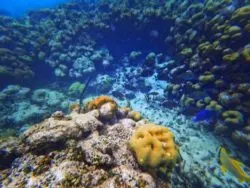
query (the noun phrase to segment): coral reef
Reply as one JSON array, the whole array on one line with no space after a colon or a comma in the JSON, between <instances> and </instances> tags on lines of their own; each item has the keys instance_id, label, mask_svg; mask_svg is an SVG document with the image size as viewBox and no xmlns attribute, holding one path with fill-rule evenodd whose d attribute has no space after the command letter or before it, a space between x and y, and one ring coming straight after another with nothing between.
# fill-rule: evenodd
<instances>
[{"instance_id":1,"label":"coral reef","mask_svg":"<svg viewBox=\"0 0 250 188\"><path fill-rule=\"evenodd\" d=\"M6 172L6 169L13 168L7 175L2 177L2 187L25 186L49 186L56 187L60 186L67 187L107 187L111 186L118 187L122 186L137 187L160 187L169 183L159 177L154 176L150 171L150 167L156 167L151 165L147 171L142 171L131 151L128 146L128 142L132 136L132 140L135 139L132 135L137 124L141 127L148 127L148 131L154 131L156 144L166 144L164 156L155 154L158 158L157 166L161 165L161 160L171 169L175 167L177 152L173 139L173 134L166 128L158 126L149 127L145 125L145 120L137 123L134 120L128 118L126 113L122 113L122 109L116 108L116 121L110 124L102 120L103 115L101 109L95 109L83 114L73 113L64 116L63 112L57 111L49 118L40 123L35 125L26 131L18 138L11 137L0 144L1 152L5 147L8 151L8 155L0 153L0 158L5 157L7 166L1 167L1 173ZM162 136L157 133L162 130ZM94 103L98 104L96 99ZM103 105L108 104L101 102ZM168 156L171 152L172 156ZM107 101L106 99L101 101Z\"/></svg>"},{"instance_id":2,"label":"coral reef","mask_svg":"<svg viewBox=\"0 0 250 188\"><path fill-rule=\"evenodd\" d=\"M169 75L166 79L170 81L170 85L166 90L166 96L171 99L178 101L182 104L184 113L189 113L194 114L201 109L207 109L219 112L218 124L212 125L217 133L219 127L224 127L224 131L230 134L236 129L242 131L243 127L247 125L245 121L249 114L249 112L242 101L247 100L246 90L235 89L243 84L249 82L249 76L247 76L250 70L247 62L249 62L249 37L247 28L249 17L249 2L235 3L235 1L216 1L210 0L204 2L204 6L200 3L183 3L177 7L173 13L176 17L172 17L175 21L170 30L170 34L165 40L167 44L172 43L172 51L177 59L168 71ZM181 74L191 70L194 76L192 80L187 80L183 77L179 86ZM206 96L197 98L193 97L194 93L198 91L204 91ZM205 97L209 97L213 100L209 104L202 102ZM230 124L229 121L233 124L238 124L236 126L225 129ZM189 87L190 83L194 86L199 83L199 88ZM231 118L226 117L228 113L233 111L233 113ZM171 2L176 5L178 2ZM187 103L192 100L192 104ZM193 102L197 104L195 108ZM173 9L169 8L170 13ZM179 87L176 89L172 86Z\"/></svg>"},{"instance_id":3,"label":"coral reef","mask_svg":"<svg viewBox=\"0 0 250 188\"><path fill-rule=\"evenodd\" d=\"M36 54L35 54L38 44L29 42L37 33L31 33L27 31L32 30L33 26L28 23L19 23L14 19L4 16L0 16L0 20L1 26L0 31L1 35L0 42L0 77L1 79L10 77L18 79L22 78L23 79L28 79L34 76L34 72L32 66L32 65L36 58Z\"/></svg>"},{"instance_id":4,"label":"coral reef","mask_svg":"<svg viewBox=\"0 0 250 188\"><path fill-rule=\"evenodd\" d=\"M168 125L183 145L184 157L188 162L189 173L172 171L177 174L171 181L186 187L219 187L215 182L228 182L212 167L208 169L200 161L207 161L206 165L210 167L211 158L215 158L215 138L205 133L204 129L213 130L220 139L227 139L238 145L241 152L249 151L250 99L250 34L250 0L207 0L203 1L177 0L162 1L116 0L87 1L81 0L63 4L56 8L30 12L22 20L0 15L0 78L1 82L0 103L0 128L4 135L16 136L15 130L23 131L32 124L37 123L56 111L51 117L24 133L21 139L12 137L0 146L4 152L0 152L1 158L7 165L3 168L13 168L12 172L2 171L10 179L4 178L3 187L31 186L66 187L162 187L166 185L148 171L149 164L138 165L132 154L138 155L136 146L131 152L126 144L130 139L137 126L147 124L143 118L149 116L158 124ZM181 120L182 114L193 116L204 110L214 112L215 116L212 120L205 118L203 122L196 123L189 127L184 125L187 120ZM78 98L84 87L80 82L88 77L94 78L90 84L88 96L103 95L86 104L85 109L80 109L82 100ZM165 164L167 160L155 156L154 160L161 161L155 166L165 165L163 173L173 170ZM128 108L118 108L118 103L106 95L113 95ZM209 152L198 152L205 145L209 148ZM213 178L201 179L208 174L214 174ZM70 115L64 115L68 110L72 111ZM233 186L240 187L232 179ZM154 164L150 160L144 163ZM198 131L207 136L202 137ZM177 110L177 114L169 109ZM189 157L197 154L196 158ZM200 177L202 182L198 183Z\"/></svg>"}]
</instances>

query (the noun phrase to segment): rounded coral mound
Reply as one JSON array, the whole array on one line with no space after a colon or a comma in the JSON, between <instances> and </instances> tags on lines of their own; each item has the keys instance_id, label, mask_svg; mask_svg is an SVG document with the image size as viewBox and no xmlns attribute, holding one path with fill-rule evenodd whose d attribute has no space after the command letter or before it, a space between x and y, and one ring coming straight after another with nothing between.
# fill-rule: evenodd
<instances>
[{"instance_id":1,"label":"rounded coral mound","mask_svg":"<svg viewBox=\"0 0 250 188\"><path fill-rule=\"evenodd\" d=\"M241 113L238 111L229 110L224 112L223 111L222 117L223 117L226 124L235 126L236 125L242 125L244 123L244 119L242 113Z\"/></svg>"},{"instance_id":2,"label":"rounded coral mound","mask_svg":"<svg viewBox=\"0 0 250 188\"><path fill-rule=\"evenodd\" d=\"M82 92L84 89L85 85L79 82L75 82L71 84L68 89L68 94L73 97L79 97L79 96Z\"/></svg>"},{"instance_id":3,"label":"rounded coral mound","mask_svg":"<svg viewBox=\"0 0 250 188\"><path fill-rule=\"evenodd\" d=\"M235 62L237 59L238 61L238 59L240 56L241 55L237 52L233 52L229 54L223 56L223 60L227 62Z\"/></svg>"},{"instance_id":4,"label":"rounded coral mound","mask_svg":"<svg viewBox=\"0 0 250 188\"><path fill-rule=\"evenodd\" d=\"M110 120L115 116L118 106L116 102L111 98L108 96L100 96L96 98L88 103L86 107L85 106L86 111L90 111L96 109L97 109L101 112L100 113L101 118L108 120Z\"/></svg>"},{"instance_id":5,"label":"rounded coral mound","mask_svg":"<svg viewBox=\"0 0 250 188\"><path fill-rule=\"evenodd\" d=\"M117 108L117 104L113 99L108 96L100 96L95 99L91 101L87 104L87 108L88 110L99 109L102 105L106 103L110 103L113 104L114 108Z\"/></svg>"},{"instance_id":6,"label":"rounded coral mound","mask_svg":"<svg viewBox=\"0 0 250 188\"><path fill-rule=\"evenodd\" d=\"M128 117L136 121L137 121L141 120L142 116L141 113L135 111L131 111L128 113Z\"/></svg>"},{"instance_id":7,"label":"rounded coral mound","mask_svg":"<svg viewBox=\"0 0 250 188\"><path fill-rule=\"evenodd\" d=\"M250 62L250 48L247 48L245 47L242 52L242 54L246 62Z\"/></svg>"},{"instance_id":8,"label":"rounded coral mound","mask_svg":"<svg viewBox=\"0 0 250 188\"><path fill-rule=\"evenodd\" d=\"M112 102L107 102L100 107L100 109L93 110L87 113L73 113L66 115L61 111L54 112L51 117L33 126L27 130L18 138L12 137L0 140L0 161L1 187L66 187L82 187L101 188L112 187L116 188L124 187L153 188L166 187L169 182L161 180L160 176L154 176L148 172L143 172L137 163L136 159L132 154L127 145L135 128L136 122L126 116L130 109L117 109L120 113L124 112L124 115L117 116L115 121L106 121L102 117L102 109ZM167 134L171 142L172 133L162 133ZM146 121L145 119L141 121L141 126ZM18 164L12 162L15 160L18 161ZM162 186L156 186L160 182ZM173 153L169 150L168 153Z\"/></svg>"},{"instance_id":9,"label":"rounded coral mound","mask_svg":"<svg viewBox=\"0 0 250 188\"><path fill-rule=\"evenodd\" d=\"M242 22L247 21L250 17L250 6L246 6L242 7L236 10L232 16L232 19L235 20L236 20L242 23Z\"/></svg>"},{"instance_id":10,"label":"rounded coral mound","mask_svg":"<svg viewBox=\"0 0 250 188\"><path fill-rule=\"evenodd\" d=\"M214 82L215 78L215 77L212 73L208 72L205 72L203 75L199 76L199 81L204 84L205 84L209 83Z\"/></svg>"},{"instance_id":11,"label":"rounded coral mound","mask_svg":"<svg viewBox=\"0 0 250 188\"><path fill-rule=\"evenodd\" d=\"M162 172L167 173L171 171L177 162L179 158L179 153L176 145L174 140L174 136L172 132L168 128L153 124L146 124L146 125L138 127L133 134L130 140L129 145L133 152L135 153L138 163L142 166L150 168L156 168Z\"/></svg>"}]
</instances>

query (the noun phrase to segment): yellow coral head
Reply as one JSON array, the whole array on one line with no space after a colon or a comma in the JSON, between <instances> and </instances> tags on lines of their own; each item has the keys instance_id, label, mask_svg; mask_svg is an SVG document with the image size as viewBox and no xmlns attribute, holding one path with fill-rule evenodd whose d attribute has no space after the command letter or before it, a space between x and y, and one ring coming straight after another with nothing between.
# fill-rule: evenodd
<instances>
[{"instance_id":1,"label":"yellow coral head","mask_svg":"<svg viewBox=\"0 0 250 188\"><path fill-rule=\"evenodd\" d=\"M134 152L138 162L142 166L152 168L160 167L165 167L169 173L172 169L176 163L179 158L178 150L174 141L174 137L172 132L168 128L160 126L153 124L148 124L139 127L135 130L130 140L129 145L132 151Z\"/></svg>"}]
</instances>

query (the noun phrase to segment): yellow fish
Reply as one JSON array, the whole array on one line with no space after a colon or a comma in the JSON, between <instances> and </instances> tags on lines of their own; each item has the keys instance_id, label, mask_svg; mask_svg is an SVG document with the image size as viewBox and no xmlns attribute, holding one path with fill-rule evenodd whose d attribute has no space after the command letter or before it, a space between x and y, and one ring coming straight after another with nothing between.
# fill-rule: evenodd
<instances>
[{"instance_id":1,"label":"yellow fish","mask_svg":"<svg viewBox=\"0 0 250 188\"><path fill-rule=\"evenodd\" d=\"M247 173L243 170L244 164L230 157L227 152L225 148L224 147L220 147L219 154L219 161L221 165L221 169L223 173L227 172L228 171L233 175L238 178L239 181L241 182L245 181L246 182L250 182L250 176L246 174Z\"/></svg>"}]
</instances>

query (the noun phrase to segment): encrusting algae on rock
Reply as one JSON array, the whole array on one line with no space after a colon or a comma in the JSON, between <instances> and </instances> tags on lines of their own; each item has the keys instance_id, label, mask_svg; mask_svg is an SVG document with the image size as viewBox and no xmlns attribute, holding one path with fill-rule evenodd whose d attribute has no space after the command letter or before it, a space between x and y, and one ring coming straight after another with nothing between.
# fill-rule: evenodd
<instances>
[{"instance_id":1,"label":"encrusting algae on rock","mask_svg":"<svg viewBox=\"0 0 250 188\"><path fill-rule=\"evenodd\" d=\"M27 130L21 137L13 139L10 137L0 145L0 150L5 150L9 152L6 161L6 166L1 168L0 173L6 172L11 168L7 175L2 178L2 188L15 187L92 187L104 188L113 187L118 188L123 187L154 188L166 187L170 182L157 176L153 173L157 166L163 173L171 173L178 159L178 151L173 139L173 135L167 128L148 123L144 118L137 122L128 117L129 109L119 108L117 105L115 109L106 108L106 111L102 111L103 106L110 103L116 104L114 100L106 96L92 100L89 104L94 104L96 109L90 110L86 113L80 113L73 111L67 116L63 112L57 111L49 118ZM140 154L143 160L138 160L135 158L131 149L139 155L141 145L145 146ZM108 110L112 111L112 115L108 121L102 118L106 115ZM145 135L145 142L138 140L138 135ZM146 171L141 168L146 166Z\"/></svg>"}]
</instances>

